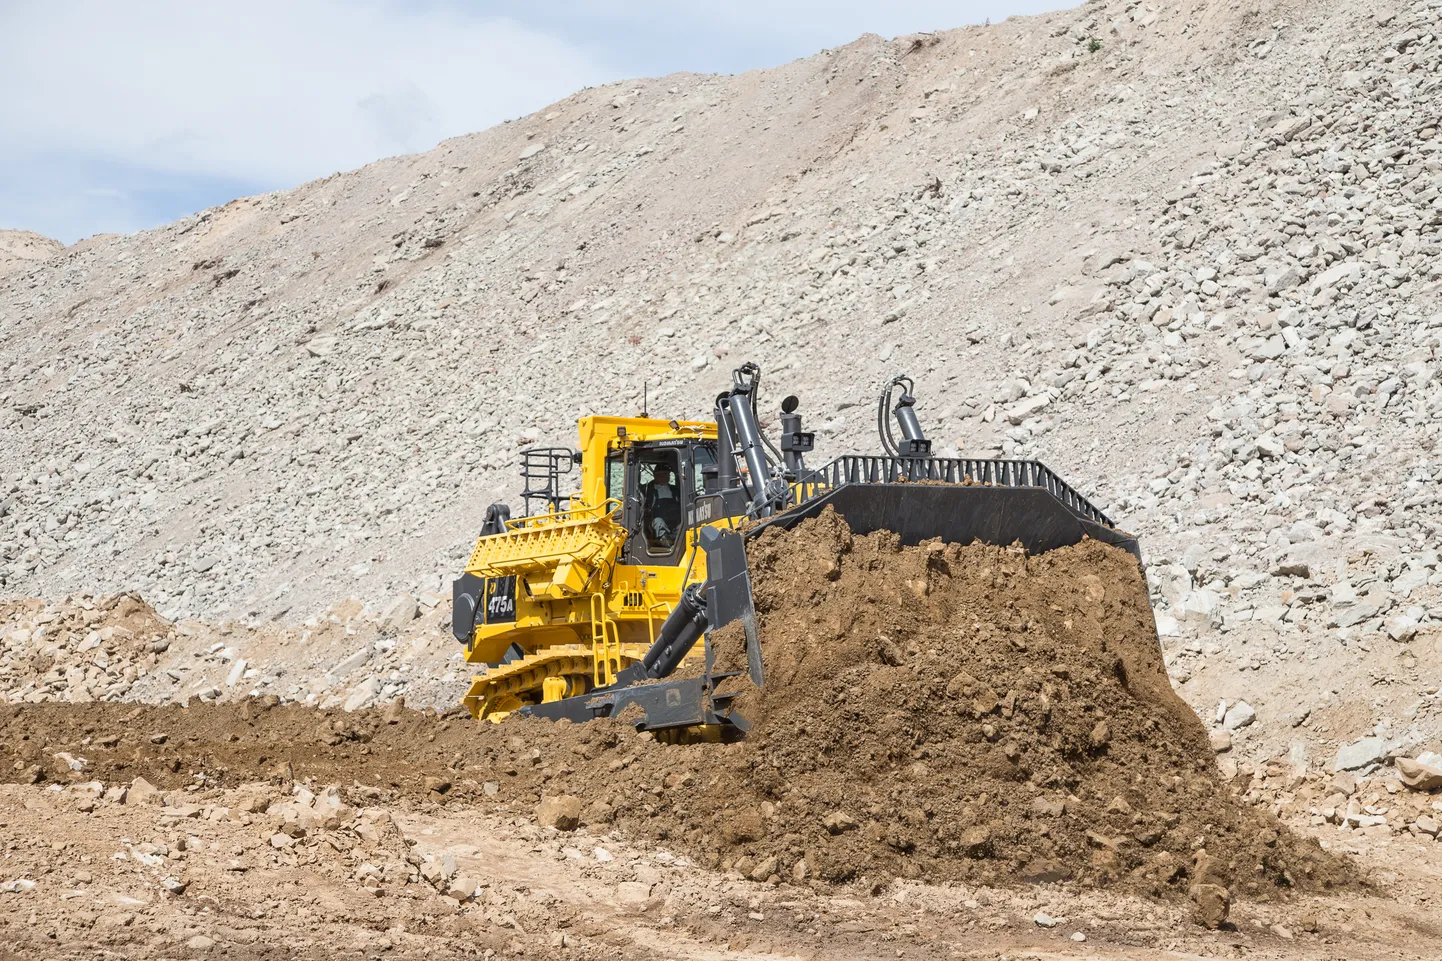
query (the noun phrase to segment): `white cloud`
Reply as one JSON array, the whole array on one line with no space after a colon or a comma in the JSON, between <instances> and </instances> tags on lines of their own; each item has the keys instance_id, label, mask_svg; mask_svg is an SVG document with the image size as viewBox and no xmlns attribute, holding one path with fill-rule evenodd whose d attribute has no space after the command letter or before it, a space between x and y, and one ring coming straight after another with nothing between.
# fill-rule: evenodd
<instances>
[{"instance_id":1,"label":"white cloud","mask_svg":"<svg viewBox=\"0 0 1442 961\"><path fill-rule=\"evenodd\" d=\"M838 29L852 39L859 33L868 31L891 35L911 31L948 29L1024 13L1033 13L1069 5L1065 0L891 0L885 3L868 0L734 0L725 3L684 5L665 0L571 0L564 4L574 12L636 20L664 18L742 25L750 29L780 30L793 34L814 34Z\"/></svg>"},{"instance_id":2,"label":"white cloud","mask_svg":"<svg viewBox=\"0 0 1442 961\"><path fill-rule=\"evenodd\" d=\"M479 130L610 78L613 73L576 47L508 19L475 17L450 9L411 10L379 3L349 3L338 0L261 0L229 4L171 0L131 3L82 0L64 3L4 4L0 24L0 123L12 150L104 158L106 162L157 171L287 184L400 152L423 150L450 136Z\"/></svg>"},{"instance_id":3,"label":"white cloud","mask_svg":"<svg viewBox=\"0 0 1442 961\"><path fill-rule=\"evenodd\" d=\"M94 232L139 230L238 195L288 186L395 154L427 150L445 138L480 130L535 110L584 87L620 78L679 70L734 72L776 64L852 40L868 30L886 35L961 25L1054 7L1059 0L736 0L724 3L679 3L674 0L561 0L524 4L503 0L252 0L243 4L193 0L0 0L0 226L35 229L68 242Z\"/></svg>"},{"instance_id":4,"label":"white cloud","mask_svg":"<svg viewBox=\"0 0 1442 961\"><path fill-rule=\"evenodd\" d=\"M806 0L727 0L721 3L679 3L674 0L559 0L528 6L481 0L468 0L487 7L516 7L516 16L530 23L540 23L581 45L623 49L648 72L676 70L732 72L775 65L852 41L865 32L887 37L920 31L949 29L1075 5L1077 0Z\"/></svg>"}]
</instances>

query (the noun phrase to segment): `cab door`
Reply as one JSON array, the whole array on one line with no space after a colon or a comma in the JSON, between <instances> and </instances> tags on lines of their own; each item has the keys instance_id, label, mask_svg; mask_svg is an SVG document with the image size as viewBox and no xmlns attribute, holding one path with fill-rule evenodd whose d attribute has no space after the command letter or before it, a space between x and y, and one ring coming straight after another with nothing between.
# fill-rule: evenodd
<instances>
[{"instance_id":1,"label":"cab door","mask_svg":"<svg viewBox=\"0 0 1442 961\"><path fill-rule=\"evenodd\" d=\"M649 447L637 444L632 446L625 468L626 492L623 517L629 535L620 561L627 565L674 566L683 560L686 545L685 524L691 505L690 459L682 446Z\"/></svg>"}]
</instances>

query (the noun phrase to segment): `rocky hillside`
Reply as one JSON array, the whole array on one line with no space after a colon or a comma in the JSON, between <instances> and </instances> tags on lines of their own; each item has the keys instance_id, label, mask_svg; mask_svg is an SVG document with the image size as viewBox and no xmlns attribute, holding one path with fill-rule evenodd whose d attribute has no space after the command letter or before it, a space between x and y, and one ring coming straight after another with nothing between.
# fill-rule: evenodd
<instances>
[{"instance_id":1,"label":"rocky hillside","mask_svg":"<svg viewBox=\"0 0 1442 961\"><path fill-rule=\"evenodd\" d=\"M54 258L64 250L64 245L58 241L27 230L0 230L0 277L19 271L32 269L39 263Z\"/></svg>"},{"instance_id":2,"label":"rocky hillside","mask_svg":"<svg viewBox=\"0 0 1442 961\"><path fill-rule=\"evenodd\" d=\"M637 410L644 381L655 413L701 416L736 361L759 360L775 393L796 390L826 452L873 448L870 403L883 377L902 369L916 377L926 424L942 449L1043 458L1139 533L1158 574L1158 603L1201 628L1294 623L1328 638L1423 628L1436 616L1440 388L1434 377L1441 325L1438 2L1092 2L1074 11L892 41L872 36L774 70L729 77L681 75L590 89L518 121L276 194L240 200L141 235L94 238L0 281L0 590L8 596L137 590L167 616L305 617L341 597L444 590L488 503L513 494L515 450L532 441L566 442L580 413Z\"/></svg>"}]
</instances>

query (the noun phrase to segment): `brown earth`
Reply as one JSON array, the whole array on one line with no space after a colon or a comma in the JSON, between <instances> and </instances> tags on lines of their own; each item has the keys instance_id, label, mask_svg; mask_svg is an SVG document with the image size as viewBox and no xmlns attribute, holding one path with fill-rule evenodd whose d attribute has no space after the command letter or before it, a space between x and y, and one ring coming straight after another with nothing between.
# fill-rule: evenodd
<instances>
[{"instance_id":1,"label":"brown earth","mask_svg":"<svg viewBox=\"0 0 1442 961\"><path fill-rule=\"evenodd\" d=\"M1032 558L1013 550L932 542L904 549L889 532L854 538L841 519L830 513L791 532L765 534L749 549L768 683L742 706L755 723L754 735L727 758L736 789L724 799L706 793L693 802L719 825L698 840L745 869L775 856L781 869L803 857L810 869L831 880L892 875L986 883L1068 879L1160 893L1215 876L1261 897L1283 886L1324 887L1346 881L1347 869L1312 843L1297 841L1270 818L1235 802L1218 777L1204 728L1167 681L1141 570L1129 553L1094 542ZM763 830L737 829L733 813L755 825L755 810L763 814Z\"/></svg>"},{"instance_id":2,"label":"brown earth","mask_svg":"<svg viewBox=\"0 0 1442 961\"><path fill-rule=\"evenodd\" d=\"M128 781L140 775L162 789L235 785L264 778L350 784L355 803L396 798L487 798L529 806L546 794L577 794L585 803L583 819L669 844L710 865L754 877L879 882L891 877L990 884L1067 881L1160 895L1214 879L1257 899L1287 888L1316 891L1354 881L1346 864L1234 798L1217 774L1202 726L1165 679L1140 569L1130 554L1092 542L1033 558L1013 550L932 543L903 549L889 533L853 537L840 519L829 514L788 533L766 533L750 549L768 680L742 707L756 724L751 738L737 744L666 745L616 722L574 726L516 719L495 727L393 707L346 714L279 704L277 698L165 707L116 704L12 706L0 716L0 778L16 781Z\"/></svg>"},{"instance_id":3,"label":"brown earth","mask_svg":"<svg viewBox=\"0 0 1442 961\"><path fill-rule=\"evenodd\" d=\"M868 887L755 882L703 867L608 825L583 825L570 833L539 827L507 803L399 799L393 803L337 807L334 792L258 783L227 790L199 787L146 798L80 782L69 787L1 785L0 959L348 959L524 958L530 961L757 961L761 958L840 961L1032 958L1150 961L1243 957L1260 961L1394 961L1442 958L1442 939L1429 919L1437 888L1437 844L1429 839L1347 837L1347 848L1380 879L1378 888L1234 903L1228 925L1212 931L1191 923L1192 905L1110 890L1048 885L995 888L903 881Z\"/></svg>"}]
</instances>

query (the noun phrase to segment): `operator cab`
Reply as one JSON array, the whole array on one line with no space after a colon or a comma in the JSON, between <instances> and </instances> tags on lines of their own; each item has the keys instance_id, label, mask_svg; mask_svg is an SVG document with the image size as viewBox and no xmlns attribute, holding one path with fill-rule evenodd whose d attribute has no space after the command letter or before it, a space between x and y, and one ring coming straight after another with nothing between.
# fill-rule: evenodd
<instances>
[{"instance_id":1,"label":"operator cab","mask_svg":"<svg viewBox=\"0 0 1442 961\"><path fill-rule=\"evenodd\" d=\"M711 517L709 496L714 490L716 478L716 446L710 441L685 439L633 443L623 450L610 452L606 464L606 496L622 501L622 518L629 535L621 559L626 564L675 565L684 561L686 546L685 530Z\"/></svg>"}]
</instances>

